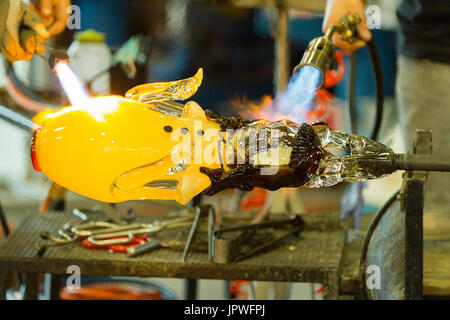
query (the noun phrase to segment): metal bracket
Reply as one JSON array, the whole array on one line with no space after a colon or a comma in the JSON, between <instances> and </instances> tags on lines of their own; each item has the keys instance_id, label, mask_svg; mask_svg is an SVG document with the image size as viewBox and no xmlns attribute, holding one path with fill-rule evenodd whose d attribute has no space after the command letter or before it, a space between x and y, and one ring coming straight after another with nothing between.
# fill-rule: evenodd
<instances>
[{"instance_id":1,"label":"metal bracket","mask_svg":"<svg viewBox=\"0 0 450 320\"><path fill-rule=\"evenodd\" d=\"M424 198L425 184L427 176L427 172L423 171L405 171L403 178L403 182L400 197L402 212L405 212L405 298L409 300L417 300L423 298L423 218ZM431 130L419 130L417 132L417 139L413 147L412 153L417 154L431 154L432 150L432 134Z\"/></svg>"}]
</instances>

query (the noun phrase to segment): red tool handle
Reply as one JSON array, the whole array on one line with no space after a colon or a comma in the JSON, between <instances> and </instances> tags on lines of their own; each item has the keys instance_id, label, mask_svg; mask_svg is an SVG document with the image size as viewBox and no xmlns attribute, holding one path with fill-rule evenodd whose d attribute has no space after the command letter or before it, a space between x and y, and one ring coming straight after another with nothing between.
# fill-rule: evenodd
<instances>
[{"instance_id":1,"label":"red tool handle","mask_svg":"<svg viewBox=\"0 0 450 320\"><path fill-rule=\"evenodd\" d=\"M126 253L128 248L134 246L140 245L145 243L146 242L148 237L147 235L143 236L134 235L134 239L126 243L121 244L103 245L95 245L91 243L88 239L88 238L82 240L82 245L87 248L92 249L105 249L110 250L114 252L121 252ZM116 237L115 239L124 238L122 237Z\"/></svg>"}]
</instances>

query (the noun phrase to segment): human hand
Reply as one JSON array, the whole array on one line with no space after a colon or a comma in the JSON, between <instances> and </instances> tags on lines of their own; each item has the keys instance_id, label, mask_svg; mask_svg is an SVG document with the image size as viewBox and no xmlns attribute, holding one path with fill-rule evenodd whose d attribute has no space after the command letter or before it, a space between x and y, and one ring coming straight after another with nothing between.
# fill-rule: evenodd
<instances>
[{"instance_id":1,"label":"human hand","mask_svg":"<svg viewBox=\"0 0 450 320\"><path fill-rule=\"evenodd\" d=\"M334 34L332 39L334 44L341 49L353 51L365 46L366 43L372 39L372 35L368 27L364 9L364 0L328 0L323 23L323 32L325 33L328 28L335 24L338 20L347 15L352 13L356 13L361 17L361 22L357 26L357 34L360 39L351 44L351 43L341 39L338 34Z\"/></svg>"}]
</instances>

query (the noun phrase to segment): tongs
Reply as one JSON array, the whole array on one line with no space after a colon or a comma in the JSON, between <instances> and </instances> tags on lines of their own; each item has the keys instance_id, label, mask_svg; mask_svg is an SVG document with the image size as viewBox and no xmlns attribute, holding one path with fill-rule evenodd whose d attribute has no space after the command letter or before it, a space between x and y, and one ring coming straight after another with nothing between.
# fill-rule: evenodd
<instances>
[{"instance_id":1,"label":"tongs","mask_svg":"<svg viewBox=\"0 0 450 320\"><path fill-rule=\"evenodd\" d=\"M243 225L214 231L213 236L213 261L217 263L228 263L241 261L263 251L264 250L292 235L297 234L303 230L305 225L304 220L298 215L296 215L291 218L283 220L274 221ZM290 230L280 236L265 242L246 252L240 254L240 247L253 235L255 231L271 228L276 228L280 229L286 227Z\"/></svg>"}]
</instances>

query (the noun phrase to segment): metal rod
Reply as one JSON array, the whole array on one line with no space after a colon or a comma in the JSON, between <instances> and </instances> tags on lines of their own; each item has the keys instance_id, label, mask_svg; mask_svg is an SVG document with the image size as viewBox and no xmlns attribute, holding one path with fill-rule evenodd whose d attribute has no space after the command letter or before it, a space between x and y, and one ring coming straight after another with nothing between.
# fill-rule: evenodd
<instances>
[{"instance_id":1,"label":"metal rod","mask_svg":"<svg viewBox=\"0 0 450 320\"><path fill-rule=\"evenodd\" d=\"M305 226L301 225L279 237L262 244L261 245L254 248L240 256L236 258L233 262L238 262L245 259L250 257L268 248L277 243L278 243L292 235L298 233L303 230L304 227Z\"/></svg>"},{"instance_id":2,"label":"metal rod","mask_svg":"<svg viewBox=\"0 0 450 320\"><path fill-rule=\"evenodd\" d=\"M427 171L435 171L450 172L450 157L433 155L404 154L396 154L395 157L394 166L396 170L404 170Z\"/></svg>"},{"instance_id":3,"label":"metal rod","mask_svg":"<svg viewBox=\"0 0 450 320\"><path fill-rule=\"evenodd\" d=\"M22 115L4 106L0 105L0 118L2 118L11 123L21 128L30 132L35 126L34 122L25 116Z\"/></svg>"},{"instance_id":4,"label":"metal rod","mask_svg":"<svg viewBox=\"0 0 450 320\"><path fill-rule=\"evenodd\" d=\"M198 207L195 208L196 212L195 217L192 225L190 229L188 237L186 241L185 247L183 253L181 261L184 262L185 262L189 249L199 222L201 214L201 209Z\"/></svg>"},{"instance_id":5,"label":"metal rod","mask_svg":"<svg viewBox=\"0 0 450 320\"><path fill-rule=\"evenodd\" d=\"M389 174L399 170L429 171L450 172L450 157L436 155L414 154L394 154L391 158L381 159L374 157L368 157L366 158L362 157L357 160L360 168L370 171L379 173L377 175Z\"/></svg>"},{"instance_id":6,"label":"metal rod","mask_svg":"<svg viewBox=\"0 0 450 320\"><path fill-rule=\"evenodd\" d=\"M287 219L275 221L263 222L252 224L243 225L219 230L218 229L215 233L216 236L227 232L240 231L253 230L257 230L275 227L290 226L297 226L305 224L300 216L296 215L295 217Z\"/></svg>"},{"instance_id":7,"label":"metal rod","mask_svg":"<svg viewBox=\"0 0 450 320\"><path fill-rule=\"evenodd\" d=\"M286 87L289 80L291 74L290 69L289 38L289 17L287 8L279 7L277 15L277 29L275 32L275 64L274 69L275 93L283 92Z\"/></svg>"}]
</instances>

